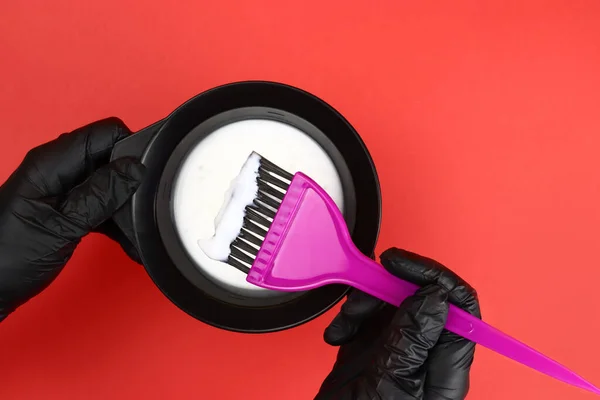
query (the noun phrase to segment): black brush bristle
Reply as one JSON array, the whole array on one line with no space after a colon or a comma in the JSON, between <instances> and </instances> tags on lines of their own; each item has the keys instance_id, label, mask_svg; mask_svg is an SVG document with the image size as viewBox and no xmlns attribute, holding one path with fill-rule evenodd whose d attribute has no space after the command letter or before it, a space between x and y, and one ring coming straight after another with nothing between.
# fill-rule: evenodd
<instances>
[{"instance_id":1,"label":"black brush bristle","mask_svg":"<svg viewBox=\"0 0 600 400\"><path fill-rule=\"evenodd\" d=\"M267 229L262 228L260 225L253 220L251 216L247 215L244 218L243 228L244 227L245 228L257 236L263 238L265 237L267 233Z\"/></svg>"},{"instance_id":2,"label":"black brush bristle","mask_svg":"<svg viewBox=\"0 0 600 400\"><path fill-rule=\"evenodd\" d=\"M264 182L258 182L258 188L261 192L269 195L280 201L283 200L284 195L285 197L285 192L279 189L277 189Z\"/></svg>"},{"instance_id":3,"label":"black brush bristle","mask_svg":"<svg viewBox=\"0 0 600 400\"><path fill-rule=\"evenodd\" d=\"M278 209L281 202L281 200L272 197L263 192L259 190L257 196L257 197L253 203L258 204L272 208L273 210L277 210Z\"/></svg>"},{"instance_id":4,"label":"black brush bristle","mask_svg":"<svg viewBox=\"0 0 600 400\"><path fill-rule=\"evenodd\" d=\"M271 221L261 214L255 208L251 207L247 207L246 209L246 213L248 217L252 218L252 220L265 227L269 227L271 222Z\"/></svg>"},{"instance_id":5,"label":"black brush bristle","mask_svg":"<svg viewBox=\"0 0 600 400\"><path fill-rule=\"evenodd\" d=\"M257 179L258 191L254 204L247 206L242 229L238 236L230 246L231 252L228 259L228 263L243 272L248 273L263 242L270 226L291 182L294 176L261 156Z\"/></svg>"},{"instance_id":6,"label":"black brush bristle","mask_svg":"<svg viewBox=\"0 0 600 400\"><path fill-rule=\"evenodd\" d=\"M260 238L254 234L244 228L242 228L242 229L238 237L238 238L243 239L243 240L256 245L259 247L262 245L262 238Z\"/></svg>"},{"instance_id":7,"label":"black brush bristle","mask_svg":"<svg viewBox=\"0 0 600 400\"><path fill-rule=\"evenodd\" d=\"M284 182L284 181L269 174L265 168L261 167L259 170L259 183L267 183L280 188L286 190L289 185L289 183Z\"/></svg>"},{"instance_id":8,"label":"black brush bristle","mask_svg":"<svg viewBox=\"0 0 600 400\"><path fill-rule=\"evenodd\" d=\"M257 211L261 214L271 219L275 218L275 211L274 211L267 207L265 207L259 204L255 204L247 207Z\"/></svg>"},{"instance_id":9,"label":"black brush bristle","mask_svg":"<svg viewBox=\"0 0 600 400\"><path fill-rule=\"evenodd\" d=\"M231 244L235 247L247 253L252 256L256 256L258 252L259 248L259 246L254 246L248 242L245 241L239 238L238 238Z\"/></svg>"},{"instance_id":10,"label":"black brush bristle","mask_svg":"<svg viewBox=\"0 0 600 400\"><path fill-rule=\"evenodd\" d=\"M291 174L263 157L261 157L260 164L261 162L261 167L271 174L283 178L283 180L291 182L293 178L293 174ZM288 185L289 187L289 182Z\"/></svg>"}]
</instances>

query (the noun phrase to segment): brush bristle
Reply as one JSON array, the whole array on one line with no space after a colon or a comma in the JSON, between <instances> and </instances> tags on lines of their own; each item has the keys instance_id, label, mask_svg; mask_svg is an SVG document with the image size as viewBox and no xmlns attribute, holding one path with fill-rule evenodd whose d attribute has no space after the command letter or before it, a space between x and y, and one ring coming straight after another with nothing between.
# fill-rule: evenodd
<instances>
[{"instance_id":1,"label":"brush bristle","mask_svg":"<svg viewBox=\"0 0 600 400\"><path fill-rule=\"evenodd\" d=\"M252 205L247 206L245 210L246 214L241 231L230 247L231 252L228 258L228 263L243 272L248 273L261 246L278 209L294 176L261 156L257 179L258 189L257 195Z\"/></svg>"}]
</instances>

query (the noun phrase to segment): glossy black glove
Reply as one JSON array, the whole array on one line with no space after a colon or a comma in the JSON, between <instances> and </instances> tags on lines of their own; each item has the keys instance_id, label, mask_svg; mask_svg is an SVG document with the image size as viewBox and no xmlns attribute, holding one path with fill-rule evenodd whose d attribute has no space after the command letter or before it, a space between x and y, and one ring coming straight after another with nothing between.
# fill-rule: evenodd
<instances>
[{"instance_id":1,"label":"glossy black glove","mask_svg":"<svg viewBox=\"0 0 600 400\"><path fill-rule=\"evenodd\" d=\"M316 399L355 400L416 400L461 400L465 398L469 389L469 373L473 360L475 347L474 343L443 329L447 317L449 301L477 317L481 317L476 294L473 288L445 267L433 260L400 249L389 249L381 255L381 263L392 274L423 287L414 295L406 299L397 309L359 291L352 292L340 312L325 332L325 341L332 345L341 345L334 368L323 384Z\"/></svg>"},{"instance_id":2,"label":"glossy black glove","mask_svg":"<svg viewBox=\"0 0 600 400\"><path fill-rule=\"evenodd\" d=\"M119 140L129 135L129 131L119 119L112 118L97 122L60 136L55 140L31 150L18 168L0 188L0 320L47 287L56 277L70 258L81 238L93 231L100 231L117 240L132 258L137 259L137 252L108 218L130 198L141 182L145 168L137 160L125 158L108 163L113 146Z\"/></svg>"}]
</instances>

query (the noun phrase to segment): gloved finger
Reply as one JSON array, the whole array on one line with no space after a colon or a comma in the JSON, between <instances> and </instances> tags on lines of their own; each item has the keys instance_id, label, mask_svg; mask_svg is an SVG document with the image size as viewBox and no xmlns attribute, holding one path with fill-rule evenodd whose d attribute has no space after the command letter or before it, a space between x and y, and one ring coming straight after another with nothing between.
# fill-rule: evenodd
<instances>
[{"instance_id":1,"label":"gloved finger","mask_svg":"<svg viewBox=\"0 0 600 400\"><path fill-rule=\"evenodd\" d=\"M348 296L340 311L323 333L325 342L333 346L337 346L349 343L355 337L363 323L374 316L377 312L381 310L386 303L358 290L353 290Z\"/></svg>"},{"instance_id":2,"label":"gloved finger","mask_svg":"<svg viewBox=\"0 0 600 400\"><path fill-rule=\"evenodd\" d=\"M381 262L389 272L401 278L421 286L435 283L447 289L450 302L479 317L480 315L476 292L471 286L446 267L434 260L404 250L393 248L384 252L381 256ZM325 331L324 340L331 345L341 345L346 344L353 340L361 329L365 322L373 318L383 308L385 303L355 289L349 296L339 313Z\"/></svg>"},{"instance_id":3,"label":"gloved finger","mask_svg":"<svg viewBox=\"0 0 600 400\"><path fill-rule=\"evenodd\" d=\"M381 381L375 386L383 393L393 393L401 391L419 399L423 397L425 381L427 371L425 365L431 350L437 343L446 323L448 312L448 293L444 288L434 284L419 289L413 296L409 297L401 304L384 336L378 352L376 362L369 368L373 368L367 376L380 376Z\"/></svg>"},{"instance_id":4,"label":"gloved finger","mask_svg":"<svg viewBox=\"0 0 600 400\"><path fill-rule=\"evenodd\" d=\"M470 388L470 371L474 358L476 344L460 336L446 330L444 330L441 335L436 346L431 350L428 361L427 368L427 377L425 387L425 400L461 400L465 398ZM479 304L473 294L472 299L465 302L467 311L480 318Z\"/></svg>"},{"instance_id":5,"label":"gloved finger","mask_svg":"<svg viewBox=\"0 0 600 400\"><path fill-rule=\"evenodd\" d=\"M431 284L436 284L446 289L449 295L449 301L455 305L464 309L468 312L480 317L476 291L465 281L453 272L443 265L432 259L404 250L396 248L391 248L382 253L380 257L381 263L389 272L398 277L422 287Z\"/></svg>"},{"instance_id":6,"label":"gloved finger","mask_svg":"<svg viewBox=\"0 0 600 400\"><path fill-rule=\"evenodd\" d=\"M469 373L474 357L475 347L474 343L444 329L440 336L438 343L430 352L428 360L424 399L431 400L464 399L469 389ZM435 283L447 289L450 302L481 319L481 314L476 291L467 283L443 265L433 260L408 251L392 248L381 255L382 264L392 273L401 278L419 285Z\"/></svg>"},{"instance_id":7,"label":"gloved finger","mask_svg":"<svg viewBox=\"0 0 600 400\"><path fill-rule=\"evenodd\" d=\"M424 400L464 400L470 388L470 371L474 358L476 344L445 329L439 338L438 343L430 352L427 367L427 376L425 386L425 395ZM468 285L457 285L449 295L450 301L481 319L481 312L476 292Z\"/></svg>"},{"instance_id":8,"label":"gloved finger","mask_svg":"<svg viewBox=\"0 0 600 400\"><path fill-rule=\"evenodd\" d=\"M122 158L114 161L97 170L84 182L70 192L59 210L65 218L83 228L86 232L90 232L113 215L133 194L141 183L146 168L134 158Z\"/></svg>"},{"instance_id":9,"label":"gloved finger","mask_svg":"<svg viewBox=\"0 0 600 400\"><path fill-rule=\"evenodd\" d=\"M463 400L466 396L470 387L470 370L474 359L475 347L475 343L444 330L437 344L430 352L427 367L427 375L425 385L425 400Z\"/></svg>"},{"instance_id":10,"label":"gloved finger","mask_svg":"<svg viewBox=\"0 0 600 400\"><path fill-rule=\"evenodd\" d=\"M32 185L31 192L21 194L29 198L34 198L58 196L68 192L75 186L82 182L90 173L108 162L113 148L116 142L128 136L131 132L120 119L113 117L95 122L60 136L56 139L33 149L28 153L21 167Z\"/></svg>"}]
</instances>

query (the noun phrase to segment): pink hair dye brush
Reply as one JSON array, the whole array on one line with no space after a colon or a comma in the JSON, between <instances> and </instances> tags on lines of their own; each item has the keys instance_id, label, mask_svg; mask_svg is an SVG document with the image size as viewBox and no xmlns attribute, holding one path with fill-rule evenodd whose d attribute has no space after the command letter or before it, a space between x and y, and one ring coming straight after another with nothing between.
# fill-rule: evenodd
<instances>
[{"instance_id":1,"label":"pink hair dye brush","mask_svg":"<svg viewBox=\"0 0 600 400\"><path fill-rule=\"evenodd\" d=\"M342 215L334 202L323 189L307 176L299 172L293 175L254 153L253 157L259 166L257 179L258 191L252 204L247 206L242 228L230 247L230 252L227 262L247 274L248 282L267 289L290 292L305 291L329 284L342 284L351 286L396 306L417 290L417 286L395 277L374 261L364 255L354 246ZM450 305L446 329L518 362L568 384L599 394L600 390L567 368L455 306Z\"/></svg>"}]
</instances>

